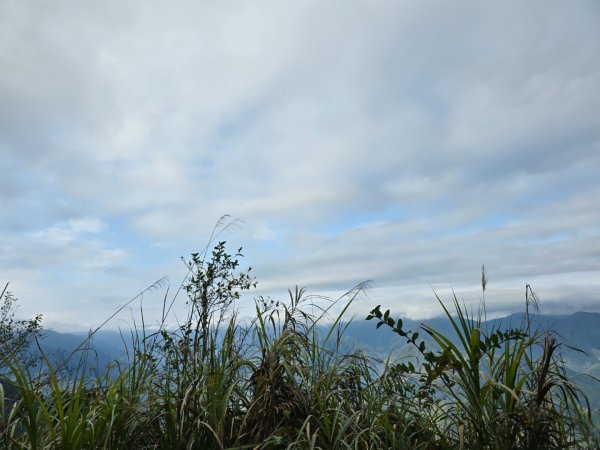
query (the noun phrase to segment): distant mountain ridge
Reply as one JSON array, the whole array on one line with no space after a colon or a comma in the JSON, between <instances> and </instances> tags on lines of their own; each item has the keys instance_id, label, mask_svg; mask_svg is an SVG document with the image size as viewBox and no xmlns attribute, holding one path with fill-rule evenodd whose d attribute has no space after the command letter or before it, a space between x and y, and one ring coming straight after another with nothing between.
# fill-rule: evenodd
<instances>
[{"instance_id":1,"label":"distant mountain ridge","mask_svg":"<svg viewBox=\"0 0 600 450\"><path fill-rule=\"evenodd\" d=\"M600 361L600 313L586 312L579 312L569 315L552 315L530 314L531 325L533 330L553 332L561 343L578 349L588 354L590 361ZM346 328L346 337L351 338L357 346L362 347L366 350L389 351L396 346L403 345L404 341L385 327L376 330L376 321L355 320ZM403 319L403 326L405 330L417 331L421 324L426 324L451 338L456 334L449 320L445 318L436 318L427 320L419 321ZM521 313L499 318L482 321L481 326L483 330L504 329L520 327L524 323L525 314ZM584 356L581 352L575 352Z\"/></svg>"},{"instance_id":2,"label":"distant mountain ridge","mask_svg":"<svg viewBox=\"0 0 600 450\"><path fill-rule=\"evenodd\" d=\"M38 340L30 345L30 352L39 355L42 353L49 359L53 366L57 366L61 368L72 369L77 368L83 355L86 359L86 365L88 369L93 369L104 370L107 366L115 361L123 362L125 354L125 348L123 344L119 345L112 341L104 338L101 335L95 336L88 340L88 335L83 333L63 333L52 330L43 330Z\"/></svg>"},{"instance_id":3,"label":"distant mountain ridge","mask_svg":"<svg viewBox=\"0 0 600 450\"><path fill-rule=\"evenodd\" d=\"M559 351L560 356L564 362L568 375L583 391L587 396L593 409L600 410L600 313L586 312L578 312L568 315L550 315L530 314L532 329L542 333L549 332L553 333L561 344ZM406 345L406 341L386 327L376 328L377 321L358 320L349 324L345 334L346 342L350 342L353 347L385 358L394 352L405 357L415 356L414 349ZM417 331L420 325L424 323L439 331L452 340L456 339L456 334L449 320L443 317L423 321L403 320L403 330ZM482 330L503 329L521 327L526 317L521 313L482 322L481 326ZM421 332L419 337L432 342L425 333Z\"/></svg>"},{"instance_id":4,"label":"distant mountain ridge","mask_svg":"<svg viewBox=\"0 0 600 450\"><path fill-rule=\"evenodd\" d=\"M577 312L569 315L552 315L530 314L531 321L535 329L552 331L560 338L561 342L578 348L592 354L600 350L600 313L588 312ZM356 319L346 327L346 336L369 349L384 350L389 350L396 344L393 340L399 340L398 344L402 343L401 339L384 328L376 329L376 322ZM88 337L88 333L79 331L69 332L59 332L52 330L44 330L39 341L44 350L55 351L72 351L82 344ZM109 354L123 352L125 343L129 344L130 337L127 332L122 335L118 331L110 330L100 330L92 336L89 342L91 348ZM408 330L416 331L423 322L447 335L453 333L452 326L446 318L436 318L418 321L400 317L403 321L403 327ZM481 322L484 329L518 327L525 318L525 313L520 313Z\"/></svg>"},{"instance_id":5,"label":"distant mountain ridge","mask_svg":"<svg viewBox=\"0 0 600 450\"><path fill-rule=\"evenodd\" d=\"M564 345L564 354L570 367L575 370L590 373L600 377L600 313L586 312L578 312L568 315L551 315L531 314L530 317L533 328L542 332L552 331ZM108 362L112 359L122 359L126 352L125 345L131 345L130 336L126 333L122 336L118 331L100 330L85 344L89 334L81 332L62 333L46 329L39 341L42 350L47 354L70 353L81 346L95 352L103 362ZM376 329L376 322L357 319L346 325L344 337L348 344L369 352L374 352L384 355L404 345L405 341L386 327ZM455 335L449 320L445 318L435 318L427 320L419 321L403 319L403 329L416 331L423 322L451 338ZM500 328L504 329L516 327L520 327L526 316L521 313L482 322L482 330L488 330ZM571 347L580 350L575 352ZM426 338L425 334L421 333L422 337Z\"/></svg>"},{"instance_id":6,"label":"distant mountain ridge","mask_svg":"<svg viewBox=\"0 0 600 450\"><path fill-rule=\"evenodd\" d=\"M586 312L578 312L568 315L546 315L534 314L530 315L532 328L541 332L552 332L562 344L560 348L560 354L571 376L583 389L590 398L595 408L600 408L600 382L592 377L600 378L600 313ZM100 330L86 343L87 333L78 332L62 333L46 329L39 341L40 347L53 363L61 361L79 348L75 354L83 354L81 349L86 349L90 366L100 370L115 360L122 364L127 365L126 347L131 345L130 335L108 330ZM357 319L348 324L343 324L345 328L343 339L344 347L359 349L384 359L392 353L410 355L410 348L406 346L406 341L386 327L376 328L376 322ZM403 319L403 329L417 332L420 325L425 323L451 339L455 339L455 333L449 320L444 318L436 318L422 321ZM493 319L481 323L483 330L519 328L525 319L525 314L514 314L506 317ZM80 357L75 356L67 367L76 367ZM421 338L428 339L426 333L420 333Z\"/></svg>"}]
</instances>

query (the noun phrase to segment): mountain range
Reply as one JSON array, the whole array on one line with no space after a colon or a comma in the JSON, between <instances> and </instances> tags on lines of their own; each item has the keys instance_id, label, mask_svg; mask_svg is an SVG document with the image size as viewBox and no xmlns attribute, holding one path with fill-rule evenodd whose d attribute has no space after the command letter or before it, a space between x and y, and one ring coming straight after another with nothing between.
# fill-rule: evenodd
<instances>
[{"instance_id":1,"label":"mountain range","mask_svg":"<svg viewBox=\"0 0 600 450\"><path fill-rule=\"evenodd\" d=\"M532 327L542 333L551 332L561 341L560 353L569 374L588 396L594 409L600 409L600 362L600 313L578 312L570 315L530 315ZM81 358L67 358L73 354L87 354L92 363L88 365L88 370L100 370L115 362L126 366L128 358L128 349L131 349L132 337L128 334L110 330L100 330L88 340L88 334L80 332L62 333L46 329L32 351L42 350L54 364L58 363L67 368L75 368ZM342 341L344 348L360 350L384 360L389 356L409 358L415 354L402 338L386 327L376 328L376 321L356 320L342 325L344 332ZM481 324L482 330L505 329L521 326L525 318L524 314L517 314L486 321ZM452 339L456 339L456 335L448 318L434 318L423 322ZM422 322L410 320L403 320L403 330L417 331ZM427 341L427 333L421 333L421 337Z\"/></svg>"}]
</instances>

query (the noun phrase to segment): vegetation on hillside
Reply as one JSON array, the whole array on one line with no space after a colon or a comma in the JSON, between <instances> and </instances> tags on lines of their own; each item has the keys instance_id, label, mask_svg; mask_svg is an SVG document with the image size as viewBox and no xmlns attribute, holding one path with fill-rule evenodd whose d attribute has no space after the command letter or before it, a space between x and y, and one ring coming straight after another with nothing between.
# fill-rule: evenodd
<instances>
[{"instance_id":1,"label":"vegetation on hillside","mask_svg":"<svg viewBox=\"0 0 600 450\"><path fill-rule=\"evenodd\" d=\"M565 373L557 354L558 341L553 335L532 332L525 320L520 328L486 330L481 325L481 314L471 317L455 298L452 311L440 300L457 336L446 336L424 324L415 332L403 329L402 321L376 307L368 317L391 338L403 339L416 348L421 358L409 361L378 361L360 352L347 352L342 345L345 313L365 286L361 284L333 302L315 309L303 288L290 291L287 301L257 298L255 318L249 323L239 320L230 305L242 292L256 285L249 271L239 271L240 250L230 255L222 241L191 257L188 276L172 300L165 296L163 324L180 292L187 293L188 316L176 330L163 327L149 334L143 324L131 333L130 365L113 367L109 373L90 376L84 359L74 372L62 373L48 359L34 367L24 364L18 354L2 353L1 357L19 394L17 399L8 399L0 389L0 449L453 449L532 449L599 448L600 440L583 397ZM418 333L430 335L437 345L429 348ZM528 292L527 309L533 299ZM331 317L333 309L342 311Z\"/></svg>"},{"instance_id":2,"label":"vegetation on hillside","mask_svg":"<svg viewBox=\"0 0 600 450\"><path fill-rule=\"evenodd\" d=\"M32 319L22 320L15 319L15 315L18 304L18 300L8 289L9 285L8 282L0 292L0 354L11 354L18 357L20 363L32 363L27 354L28 347L39 333L41 329L42 316L38 315ZM0 379L6 374L7 368L0 359Z\"/></svg>"}]
</instances>

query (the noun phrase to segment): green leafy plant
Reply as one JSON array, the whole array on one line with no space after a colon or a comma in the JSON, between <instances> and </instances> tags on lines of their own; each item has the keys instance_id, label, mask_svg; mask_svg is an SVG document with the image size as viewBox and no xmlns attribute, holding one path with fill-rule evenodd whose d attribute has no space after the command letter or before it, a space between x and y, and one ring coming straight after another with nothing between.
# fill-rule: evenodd
<instances>
[{"instance_id":1,"label":"green leafy plant","mask_svg":"<svg viewBox=\"0 0 600 450\"><path fill-rule=\"evenodd\" d=\"M243 257L241 246L234 255L227 253L225 248L226 242L221 240L212 251L211 258L207 260L206 253L192 253L191 260L186 263L189 269L190 277L184 288L189 297L188 305L189 309L187 320L182 329L183 336L191 341L191 355L200 354L203 359L208 355L210 327L222 324L233 302L240 298L240 293L257 285L256 281L250 275L251 267L245 272L235 272L239 265L239 257Z\"/></svg>"},{"instance_id":2,"label":"green leafy plant","mask_svg":"<svg viewBox=\"0 0 600 450\"><path fill-rule=\"evenodd\" d=\"M0 293L0 353L5 355L12 354L19 357L20 361L24 361L29 346L40 333L42 328L41 324L42 320L42 316L38 315L31 319L16 319L15 316L18 301L8 289L9 285L8 282ZM0 379L6 372L6 368L0 361Z\"/></svg>"},{"instance_id":3,"label":"green leafy plant","mask_svg":"<svg viewBox=\"0 0 600 450\"><path fill-rule=\"evenodd\" d=\"M527 448L532 449L573 447L579 444L586 434L579 430L582 393L566 377L561 361L554 356L559 344L554 336L537 331L532 331L528 313L521 327L503 330L493 327L490 331L484 328L482 322L485 309L472 318L454 295L454 316L438 296L437 298L454 332L454 336L445 335L429 325L421 324L420 329L434 342L434 349L416 332L405 330L401 319L392 319L389 310L382 312L380 305L372 310L366 320L378 319L377 327L386 326L416 348L421 356L422 366L416 369L413 363L396 365L395 372L402 376L412 373L419 374L419 396L428 396L431 405L436 397L444 410L445 421L452 424L452 431L458 439L461 448L485 449ZM536 361L531 356L538 349L542 349L541 355ZM487 282L483 274L482 285L484 293Z\"/></svg>"}]
</instances>

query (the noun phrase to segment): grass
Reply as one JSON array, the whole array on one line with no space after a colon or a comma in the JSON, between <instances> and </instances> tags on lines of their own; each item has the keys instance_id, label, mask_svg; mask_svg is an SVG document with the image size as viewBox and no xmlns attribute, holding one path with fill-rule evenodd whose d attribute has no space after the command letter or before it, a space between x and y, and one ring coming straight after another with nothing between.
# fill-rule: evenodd
<instances>
[{"instance_id":1,"label":"grass","mask_svg":"<svg viewBox=\"0 0 600 450\"><path fill-rule=\"evenodd\" d=\"M174 331L163 327L149 335L143 323L131 333L129 365L114 367L110 373L90 375L84 357L72 372L58 371L47 357L35 369L9 353L1 356L19 396L6 397L0 385L0 449L423 449L535 449L600 448L600 439L581 394L566 374L557 355L558 342L555 336L532 331L527 319L518 327L506 330L483 328L484 309L472 318L454 297L451 310L440 299L440 306L453 326L454 336L445 335L424 324L415 332L404 330L401 321L393 317L376 306L367 319L376 319L380 331L415 346L420 357L415 363L378 361L360 352L347 352L342 344L348 308L365 288L362 284L326 307L316 308L303 289L291 290L286 301L257 298L255 318L248 323L211 306L222 308L240 288L251 285L251 278L236 276L237 260L223 257L224 245L194 256L189 277L196 286L186 286L190 311L186 322ZM436 345L428 346L418 335L429 335ZM332 317L330 312L340 305L342 312ZM165 300L165 312L174 300Z\"/></svg>"}]
</instances>

